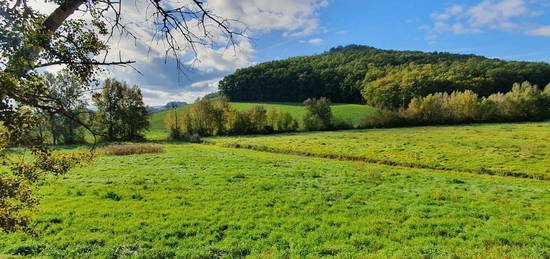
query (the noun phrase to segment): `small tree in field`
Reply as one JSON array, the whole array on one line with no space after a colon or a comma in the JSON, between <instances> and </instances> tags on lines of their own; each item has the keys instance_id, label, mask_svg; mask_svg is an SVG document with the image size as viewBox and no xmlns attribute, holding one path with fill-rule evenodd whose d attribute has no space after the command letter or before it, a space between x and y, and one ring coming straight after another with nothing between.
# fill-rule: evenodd
<instances>
[{"instance_id":1,"label":"small tree in field","mask_svg":"<svg viewBox=\"0 0 550 259\"><path fill-rule=\"evenodd\" d=\"M166 117L165 118L164 123L166 128L170 133L170 138L176 140L180 139L182 134L181 129L181 124L179 116L180 116L177 111L176 109L173 109L168 112Z\"/></svg>"},{"instance_id":2,"label":"small tree in field","mask_svg":"<svg viewBox=\"0 0 550 259\"><path fill-rule=\"evenodd\" d=\"M303 118L304 126L306 130L325 130L331 128L332 114L330 104L331 104L330 100L324 97L319 98L321 99L307 99L304 103L306 112Z\"/></svg>"},{"instance_id":3,"label":"small tree in field","mask_svg":"<svg viewBox=\"0 0 550 259\"><path fill-rule=\"evenodd\" d=\"M105 138L110 141L117 140L121 140L130 141L143 139L143 133L149 126L148 115L147 108L143 102L143 97L140 89L136 86L130 87L124 82L120 82L113 79L108 79L104 82L102 91L94 94L93 99L94 103L99 110L96 114L96 126Z\"/></svg>"},{"instance_id":4,"label":"small tree in field","mask_svg":"<svg viewBox=\"0 0 550 259\"><path fill-rule=\"evenodd\" d=\"M295 131L298 127L298 122L292 117L290 113L280 111L276 109L272 108L267 111L267 124L273 131L280 132L286 132Z\"/></svg>"}]
</instances>

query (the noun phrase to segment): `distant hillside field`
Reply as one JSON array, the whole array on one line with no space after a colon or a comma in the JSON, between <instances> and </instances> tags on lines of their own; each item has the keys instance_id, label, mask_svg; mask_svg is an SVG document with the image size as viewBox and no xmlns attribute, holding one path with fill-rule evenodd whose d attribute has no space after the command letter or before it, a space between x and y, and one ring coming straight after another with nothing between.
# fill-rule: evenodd
<instances>
[{"instance_id":1,"label":"distant hillside field","mask_svg":"<svg viewBox=\"0 0 550 259\"><path fill-rule=\"evenodd\" d=\"M370 105L397 108L409 102L413 97L422 96L437 92L446 92L470 90L482 96L487 96L494 93L510 91L513 84L528 81L542 88L550 82L550 64L546 63L507 61L479 56L434 52L383 50L367 46L351 45L344 47L337 47L319 55L305 56L267 62L238 70L222 79L219 84L219 90L233 101L244 102L300 102L311 97L326 97L337 103L366 103Z\"/></svg>"},{"instance_id":2,"label":"distant hillside field","mask_svg":"<svg viewBox=\"0 0 550 259\"><path fill-rule=\"evenodd\" d=\"M335 120L340 121L348 121L357 124L371 112L373 111L373 108L369 106L356 104L333 104L331 107ZM257 105L263 105L266 109L275 108L285 112L289 112L301 124L302 117L305 112L303 104L299 103L248 103L232 102L231 106L240 111L245 111ZM161 139L166 137L168 133L165 128L164 121L167 111L151 114L150 125L151 125L150 130L147 135L147 139ZM183 106L176 109L181 112L190 106Z\"/></svg>"}]
</instances>

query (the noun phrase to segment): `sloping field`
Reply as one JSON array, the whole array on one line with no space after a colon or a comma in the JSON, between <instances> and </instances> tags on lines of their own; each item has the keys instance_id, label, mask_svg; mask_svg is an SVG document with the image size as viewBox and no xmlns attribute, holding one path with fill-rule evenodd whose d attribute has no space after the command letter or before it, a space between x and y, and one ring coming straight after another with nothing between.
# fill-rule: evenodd
<instances>
[{"instance_id":1,"label":"sloping field","mask_svg":"<svg viewBox=\"0 0 550 259\"><path fill-rule=\"evenodd\" d=\"M360 123L369 113L373 111L372 107L366 105L350 104L333 104L331 107L335 119L339 121L344 121L356 124ZM257 105L263 105L266 109L275 108L285 112L289 112L294 118L298 120L301 125L302 121L302 117L305 112L304 106L299 103L231 103L231 106L240 111L248 110ZM168 134L164 125L164 118L166 117L167 111L163 112L152 114L150 121L151 125L150 130L147 135L147 139L160 139L165 138ZM188 108L188 106L183 106L178 108L180 111Z\"/></svg>"},{"instance_id":2,"label":"sloping field","mask_svg":"<svg viewBox=\"0 0 550 259\"><path fill-rule=\"evenodd\" d=\"M156 258L187 258L238 257L265 258L321 256L385 258L548 258L550 254L550 191L548 181L399 167L348 161L304 157L202 145L165 145L165 153L118 157L110 156L99 157L95 166L76 170L62 178L46 180L41 188L44 199L35 220L36 236L20 234L0 234L0 254L29 256L114 258L121 257ZM330 139L338 139L337 135L331 135Z\"/></svg>"},{"instance_id":3,"label":"sloping field","mask_svg":"<svg viewBox=\"0 0 550 259\"><path fill-rule=\"evenodd\" d=\"M550 180L550 123L488 124L456 126L417 127L390 129L359 130L332 132L314 132L264 136L225 137L211 138L207 140L223 146L250 148L281 153L296 153L304 155L314 155L355 160L369 160L389 164L395 163L412 167L421 167L445 169L474 172L488 174L506 175Z\"/></svg>"}]
</instances>

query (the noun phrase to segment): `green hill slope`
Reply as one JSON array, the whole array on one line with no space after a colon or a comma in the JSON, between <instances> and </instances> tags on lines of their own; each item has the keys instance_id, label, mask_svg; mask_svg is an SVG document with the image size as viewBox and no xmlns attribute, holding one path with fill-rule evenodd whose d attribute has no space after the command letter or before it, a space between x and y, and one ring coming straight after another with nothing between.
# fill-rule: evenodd
<instances>
[{"instance_id":1,"label":"green hill slope","mask_svg":"<svg viewBox=\"0 0 550 259\"><path fill-rule=\"evenodd\" d=\"M483 96L498 92L508 92L514 83L528 81L543 87L550 81L550 64L544 63L508 61L486 58L480 56L433 52L383 50L366 46L352 45L345 47L338 47L318 55L291 58L263 63L239 70L220 81L219 86L221 92L232 100L240 102L299 102L312 97L326 97L337 103L364 103L383 106L400 107L403 102L408 103L411 98L437 92L446 92L471 90Z\"/></svg>"},{"instance_id":2,"label":"green hill slope","mask_svg":"<svg viewBox=\"0 0 550 259\"><path fill-rule=\"evenodd\" d=\"M342 121L346 121L355 124L359 123L359 122L374 109L371 107L366 105L352 104L333 104L331 107L335 120ZM232 102L231 106L240 111L247 110L257 105L262 105L267 109L274 108L289 113L301 123L302 117L305 112L304 106L300 103L248 103ZM164 118L166 117L167 111L152 114L150 120L150 129L147 135L147 139L161 139L166 137L168 133L165 128L164 123ZM181 112L190 106L183 106L176 109Z\"/></svg>"}]
</instances>

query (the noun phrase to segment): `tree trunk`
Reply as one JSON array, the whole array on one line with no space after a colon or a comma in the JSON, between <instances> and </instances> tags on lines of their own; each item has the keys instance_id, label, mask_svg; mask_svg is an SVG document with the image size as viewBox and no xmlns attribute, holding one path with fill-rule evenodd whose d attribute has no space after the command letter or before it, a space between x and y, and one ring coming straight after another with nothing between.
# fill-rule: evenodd
<instances>
[{"instance_id":1,"label":"tree trunk","mask_svg":"<svg viewBox=\"0 0 550 259\"><path fill-rule=\"evenodd\" d=\"M47 18L42 25L43 25L42 32L40 35L41 39L37 39L38 44L29 46L25 45L14 54L15 57L26 57L23 61L17 59L15 60L10 59L10 62L7 67L6 71L18 78L22 77L28 73L29 71L33 69L33 65L39 57L41 51L49 45L53 35L66 19L74 13L86 0L66 0L55 9Z\"/></svg>"}]
</instances>

